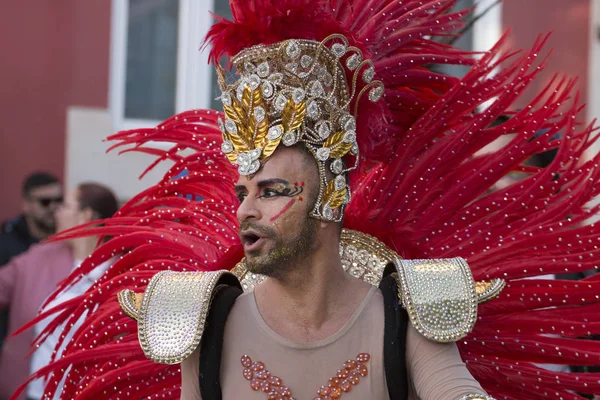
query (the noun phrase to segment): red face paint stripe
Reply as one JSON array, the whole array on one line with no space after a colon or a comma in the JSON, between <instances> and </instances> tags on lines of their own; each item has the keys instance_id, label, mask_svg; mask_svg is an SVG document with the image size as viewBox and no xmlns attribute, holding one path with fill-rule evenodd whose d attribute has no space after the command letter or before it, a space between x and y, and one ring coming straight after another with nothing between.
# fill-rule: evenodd
<instances>
[{"instance_id":1,"label":"red face paint stripe","mask_svg":"<svg viewBox=\"0 0 600 400\"><path fill-rule=\"evenodd\" d=\"M294 204L295 200L296 199L293 199L285 205L280 212L270 219L270 222L272 222L279 218L282 215Z\"/></svg>"}]
</instances>

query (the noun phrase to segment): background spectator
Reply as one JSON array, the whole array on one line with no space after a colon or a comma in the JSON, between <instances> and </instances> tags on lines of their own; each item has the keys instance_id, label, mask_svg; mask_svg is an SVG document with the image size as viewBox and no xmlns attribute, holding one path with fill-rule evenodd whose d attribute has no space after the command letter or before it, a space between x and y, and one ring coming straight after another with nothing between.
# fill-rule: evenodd
<instances>
[{"instance_id":1,"label":"background spectator","mask_svg":"<svg viewBox=\"0 0 600 400\"><path fill-rule=\"evenodd\" d=\"M10 309L10 316L8 330L9 335L35 317L44 301L55 289L58 283L71 273L96 246L98 238L89 237L62 242L38 244L33 246L25 253L16 257L6 266L0 269L0 309ZM104 186L92 183L86 183L79 186L67 196L65 203L56 211L57 227L60 231L98 219L110 217L117 211L117 201L112 191ZM28 356L34 336L34 329L30 329L17 336L8 337L0 355L0 399L7 399L29 376L30 362Z\"/></svg>"},{"instance_id":2,"label":"background spectator","mask_svg":"<svg viewBox=\"0 0 600 400\"><path fill-rule=\"evenodd\" d=\"M24 252L33 244L47 237L55 232L55 224L54 213L62 200L63 193L62 186L56 176L43 172L37 172L27 177L23 183L22 192L22 215L13 218L5 222L0 229L0 268L6 264L14 257ZM7 327L9 315L3 310L0 314L0 349L6 336Z\"/></svg>"},{"instance_id":3,"label":"background spectator","mask_svg":"<svg viewBox=\"0 0 600 400\"><path fill-rule=\"evenodd\" d=\"M55 232L55 212L63 199L63 193L62 186L56 177L44 172L38 172L27 177L23 183L22 192L23 197L22 206L22 214L5 222L0 233L0 265L4 265L15 256L24 252L33 244L48 237Z\"/></svg>"}]
</instances>

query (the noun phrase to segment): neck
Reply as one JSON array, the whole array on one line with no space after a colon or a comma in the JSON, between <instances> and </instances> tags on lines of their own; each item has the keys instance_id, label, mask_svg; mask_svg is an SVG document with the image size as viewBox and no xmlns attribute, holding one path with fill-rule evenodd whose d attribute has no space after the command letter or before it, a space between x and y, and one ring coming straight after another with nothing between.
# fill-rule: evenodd
<instances>
[{"instance_id":1,"label":"neck","mask_svg":"<svg viewBox=\"0 0 600 400\"><path fill-rule=\"evenodd\" d=\"M93 237L88 237L73 239L71 242L71 246L73 254L73 258L76 260L83 260L89 256L97 246L98 241L98 237L92 236Z\"/></svg>"},{"instance_id":2,"label":"neck","mask_svg":"<svg viewBox=\"0 0 600 400\"><path fill-rule=\"evenodd\" d=\"M45 229L37 224L30 216L25 216L25 219L29 233L33 237L38 240L42 240L48 238L53 232Z\"/></svg>"},{"instance_id":3,"label":"neck","mask_svg":"<svg viewBox=\"0 0 600 400\"><path fill-rule=\"evenodd\" d=\"M269 326L283 336L291 340L308 342L323 339L333 334L343 326L354 313L368 291L370 285L352 277L343 270L337 244L328 246L323 244L309 257L295 265L285 276L267 279L264 283L255 288L255 298L262 317Z\"/></svg>"}]
</instances>

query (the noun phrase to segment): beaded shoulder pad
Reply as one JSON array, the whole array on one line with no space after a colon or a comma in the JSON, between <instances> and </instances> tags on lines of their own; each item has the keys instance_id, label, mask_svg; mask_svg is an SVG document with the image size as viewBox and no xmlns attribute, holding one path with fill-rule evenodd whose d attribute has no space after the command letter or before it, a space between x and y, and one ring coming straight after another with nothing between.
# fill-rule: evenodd
<instances>
[{"instance_id":1,"label":"beaded shoulder pad","mask_svg":"<svg viewBox=\"0 0 600 400\"><path fill-rule=\"evenodd\" d=\"M118 295L119 304L125 313L138 322L138 335L141 346L146 356L156 362L167 364L177 364L186 359L199 345L203 334L211 302L217 290L223 285L240 285L236 277L227 270L210 272L184 272L162 271L156 274L149 283L144 293L136 293L129 289L121 291Z\"/></svg>"},{"instance_id":2,"label":"beaded shoulder pad","mask_svg":"<svg viewBox=\"0 0 600 400\"><path fill-rule=\"evenodd\" d=\"M471 332L475 324L477 315L477 309L480 299L476 289L476 285L468 265L462 258L450 258L452 259L394 260L397 272L396 278L398 283L400 300L405 308L414 327L425 337L436 342L448 342L457 341Z\"/></svg>"},{"instance_id":3,"label":"beaded shoulder pad","mask_svg":"<svg viewBox=\"0 0 600 400\"><path fill-rule=\"evenodd\" d=\"M343 268L352 275L374 285L379 285L385 273L389 273L392 265L399 290L399 300L408 313L412 324L426 338L438 342L448 342L457 341L472 331L476 320L478 304L488 301L498 296L505 285L504 279L494 279L490 281L474 281L470 268L462 258L417 260L404 260L396 253L374 237L355 231L343 229L341 237L340 254ZM265 280L263 276L248 272L243 259L232 271L239 279L245 291Z\"/></svg>"},{"instance_id":4,"label":"beaded shoulder pad","mask_svg":"<svg viewBox=\"0 0 600 400\"><path fill-rule=\"evenodd\" d=\"M340 255L344 269L354 276L374 285L379 285L384 275L391 269L398 283L399 301L406 310L414 327L425 337L436 342L446 342L457 341L471 332L476 320L478 305L499 295L505 284L501 279L475 282L466 261L460 258L416 260L404 260L374 237L354 231L343 230L340 248ZM138 322L138 334L141 347L148 358L160 363L174 364L182 362L196 349L201 340L212 299L221 285L235 285L247 291L262 281L265 277L248 272L243 259L231 272L224 270L212 272L183 272L163 271L156 274L151 280L144 293L136 293L131 290L120 291L118 298L122 311Z\"/></svg>"}]
</instances>

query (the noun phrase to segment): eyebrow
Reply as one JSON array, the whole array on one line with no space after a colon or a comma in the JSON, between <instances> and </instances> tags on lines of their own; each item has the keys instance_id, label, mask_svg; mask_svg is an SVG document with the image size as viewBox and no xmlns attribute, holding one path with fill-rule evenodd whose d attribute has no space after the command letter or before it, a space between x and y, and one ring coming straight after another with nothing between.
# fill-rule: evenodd
<instances>
[{"instance_id":1,"label":"eyebrow","mask_svg":"<svg viewBox=\"0 0 600 400\"><path fill-rule=\"evenodd\" d=\"M278 178L270 178L272 179L267 179L259 181L257 184L258 187L261 188L272 186L276 184L289 185L291 184L286 180ZM244 185L236 185L234 188L235 191L238 192L247 190L246 186Z\"/></svg>"},{"instance_id":2,"label":"eyebrow","mask_svg":"<svg viewBox=\"0 0 600 400\"><path fill-rule=\"evenodd\" d=\"M290 183L286 180L278 178L271 178L273 179L268 179L259 181L257 184L258 188L262 188L274 185L276 184L289 185Z\"/></svg>"}]
</instances>

